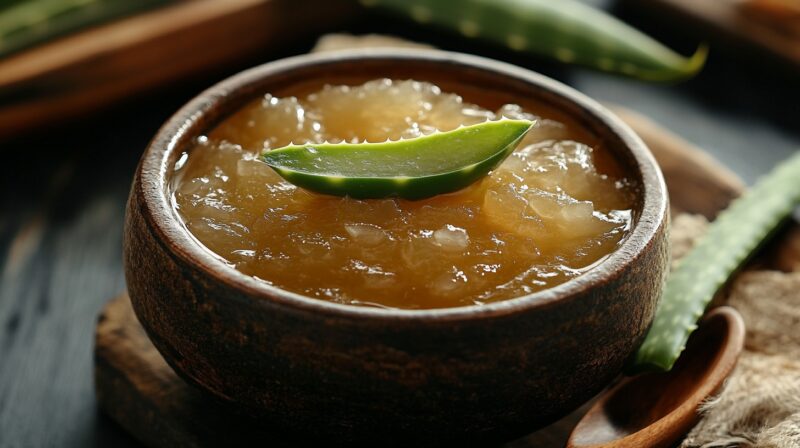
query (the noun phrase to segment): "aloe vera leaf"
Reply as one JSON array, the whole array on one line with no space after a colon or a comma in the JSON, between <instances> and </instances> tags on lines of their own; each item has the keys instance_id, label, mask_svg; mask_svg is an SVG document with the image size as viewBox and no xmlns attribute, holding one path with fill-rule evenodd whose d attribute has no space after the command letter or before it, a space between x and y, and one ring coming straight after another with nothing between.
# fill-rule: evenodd
<instances>
[{"instance_id":1,"label":"aloe vera leaf","mask_svg":"<svg viewBox=\"0 0 800 448\"><path fill-rule=\"evenodd\" d=\"M262 152L262 159L288 181L303 188L321 193L359 198L380 198L394 196L410 199L420 199L461 189L481 178L501 163L513 150L534 123L530 121L503 119L458 128L447 132L439 132L415 138L377 143L331 143L292 145Z\"/></svg>"},{"instance_id":2,"label":"aloe vera leaf","mask_svg":"<svg viewBox=\"0 0 800 448\"><path fill-rule=\"evenodd\" d=\"M566 63L573 63L652 81L673 81L688 78L699 72L705 62L708 48L704 45L700 46L693 56L687 58L676 53L643 33L602 11L575 0L463 0L456 8L451 0L360 0L365 6L374 6L405 15L422 24L431 24L456 31L469 38L480 38L498 43L518 51L525 51L551 57Z\"/></svg>"},{"instance_id":3,"label":"aloe vera leaf","mask_svg":"<svg viewBox=\"0 0 800 448\"><path fill-rule=\"evenodd\" d=\"M668 277L663 296L651 328L644 342L636 354L632 366L632 371L657 370L667 371L671 368L683 350L687 340L696 327L696 323L713 297L732 275L780 225L800 202L800 153L781 164L741 197L734 201L709 227L707 233L683 259Z\"/></svg>"}]
</instances>

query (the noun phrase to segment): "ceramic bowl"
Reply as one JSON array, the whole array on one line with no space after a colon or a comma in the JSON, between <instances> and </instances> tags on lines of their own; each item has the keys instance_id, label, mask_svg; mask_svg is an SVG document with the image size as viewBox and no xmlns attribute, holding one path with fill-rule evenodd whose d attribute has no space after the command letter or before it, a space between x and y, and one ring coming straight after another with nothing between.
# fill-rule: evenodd
<instances>
[{"instance_id":1,"label":"ceramic bowl","mask_svg":"<svg viewBox=\"0 0 800 448\"><path fill-rule=\"evenodd\" d=\"M140 160L129 198L124 235L124 256L127 285L136 314L155 346L180 376L203 391L268 424L309 435L341 440L440 443L457 440L498 440L519 435L550 422L579 406L611 381L643 339L654 314L668 263L668 198L662 175L650 152L632 130L602 106L565 85L530 71L488 59L448 52L386 49L301 56L269 63L238 74L205 91L176 113L158 132ZM429 81L491 110L505 103L534 103L575 120L594 139L608 148L640 186L633 230L616 251L588 272L559 286L533 294L488 305L420 311L364 308L325 302L284 291L236 271L199 244L187 231L172 205L173 168L181 153L190 149L195 139L251 100L269 92L279 96L319 87L324 83L359 83L380 77Z\"/></svg>"}]
</instances>

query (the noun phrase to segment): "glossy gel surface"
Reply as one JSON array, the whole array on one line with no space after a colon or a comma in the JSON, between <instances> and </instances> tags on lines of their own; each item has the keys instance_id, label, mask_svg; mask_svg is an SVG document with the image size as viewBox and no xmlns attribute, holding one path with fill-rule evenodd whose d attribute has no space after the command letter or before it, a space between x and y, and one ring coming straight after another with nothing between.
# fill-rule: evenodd
<instances>
[{"instance_id":1,"label":"glossy gel surface","mask_svg":"<svg viewBox=\"0 0 800 448\"><path fill-rule=\"evenodd\" d=\"M238 270L280 288L323 300L352 305L413 309L443 308L481 304L517 297L557 285L582 274L614 251L632 227L637 185L624 177L620 165L577 124L531 113L511 104L495 112L480 108L425 82L379 80L356 86L328 86L300 98L267 96L248 105L224 121L178 161L174 195L177 210L192 235ZM262 150L309 141L376 141L412 137L502 117L537 121L515 152L489 176L459 191L422 200L384 199L359 200L310 193L287 182L257 157Z\"/></svg>"}]
</instances>

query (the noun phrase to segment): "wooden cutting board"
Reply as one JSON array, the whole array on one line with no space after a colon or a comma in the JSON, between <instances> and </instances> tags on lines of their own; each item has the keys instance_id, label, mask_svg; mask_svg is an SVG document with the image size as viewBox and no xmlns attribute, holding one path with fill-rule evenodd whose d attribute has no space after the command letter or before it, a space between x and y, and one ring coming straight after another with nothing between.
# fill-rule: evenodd
<instances>
[{"instance_id":1,"label":"wooden cutting board","mask_svg":"<svg viewBox=\"0 0 800 448\"><path fill-rule=\"evenodd\" d=\"M210 71L254 55L273 51L295 40L309 37L338 28L359 14L358 3L350 0L186 0L97 26L0 59L0 139L40 126L44 126L107 106L146 90Z\"/></svg>"},{"instance_id":2,"label":"wooden cutting board","mask_svg":"<svg viewBox=\"0 0 800 448\"><path fill-rule=\"evenodd\" d=\"M173 372L150 342L134 315L128 296L124 294L108 303L99 317L96 332L95 363L95 382L97 398L102 409L141 442L150 447L161 448L180 446L193 447L265 445L274 446L294 445L292 438L265 427L261 424L233 415L220 405L185 383ZM703 152L645 118L620 108L615 108L616 112L638 132L653 151L664 172L674 210L701 214L711 219L743 190L744 186L737 177ZM563 447L569 433L584 411L580 409L554 424L510 444L516 447Z\"/></svg>"}]
</instances>

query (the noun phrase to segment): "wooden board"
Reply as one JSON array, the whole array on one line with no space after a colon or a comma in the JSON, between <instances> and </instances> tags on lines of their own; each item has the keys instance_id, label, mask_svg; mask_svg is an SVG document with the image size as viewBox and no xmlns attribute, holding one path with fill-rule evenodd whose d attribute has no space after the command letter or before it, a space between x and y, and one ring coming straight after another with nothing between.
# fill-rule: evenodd
<instances>
[{"instance_id":1,"label":"wooden board","mask_svg":"<svg viewBox=\"0 0 800 448\"><path fill-rule=\"evenodd\" d=\"M697 37L704 40L709 39L716 45L734 47L751 53L754 57L769 56L781 65L795 71L800 71L800 36L783 31L768 21L753 18L744 13L739 0L620 0L621 4L630 9L646 12L664 22L683 29L687 29Z\"/></svg>"},{"instance_id":2,"label":"wooden board","mask_svg":"<svg viewBox=\"0 0 800 448\"><path fill-rule=\"evenodd\" d=\"M180 446L195 447L261 445L279 446L292 445L290 438L253 421L231 414L223 407L186 384L173 372L150 342L134 314L127 295L122 295L109 303L99 317L96 332L95 361L95 388L100 406L116 421L145 445L158 448ZM712 218L743 190L743 184L736 176L698 149L639 115L619 108L614 108L648 143L663 169L669 189L674 210L693 212ZM562 447L570 431L582 414L583 408L557 422L509 445L517 447Z\"/></svg>"},{"instance_id":3,"label":"wooden board","mask_svg":"<svg viewBox=\"0 0 800 448\"><path fill-rule=\"evenodd\" d=\"M258 53L276 49L298 38L313 36L338 27L358 14L358 4L350 0L192 0L158 8L61 38L0 60L0 138L100 108L148 89L199 74Z\"/></svg>"}]
</instances>

